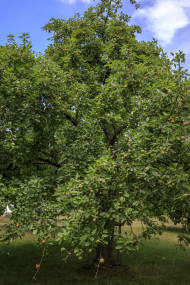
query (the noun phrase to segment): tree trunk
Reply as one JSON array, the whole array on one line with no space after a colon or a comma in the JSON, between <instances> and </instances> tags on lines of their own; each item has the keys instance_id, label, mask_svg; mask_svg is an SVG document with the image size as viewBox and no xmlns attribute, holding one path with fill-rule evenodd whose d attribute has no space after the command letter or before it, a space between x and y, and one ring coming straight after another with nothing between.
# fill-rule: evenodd
<instances>
[{"instance_id":1,"label":"tree trunk","mask_svg":"<svg viewBox=\"0 0 190 285\"><path fill-rule=\"evenodd\" d=\"M113 247L114 231L114 227L111 232L111 233L108 244L105 246L99 245L96 250L96 259L99 263L100 258L103 258L104 259L104 263L102 264L106 265L110 265L114 263L112 254L113 252Z\"/></svg>"},{"instance_id":2,"label":"tree trunk","mask_svg":"<svg viewBox=\"0 0 190 285\"><path fill-rule=\"evenodd\" d=\"M117 252L117 263L120 264L121 264L121 253L119 249ZM121 221L120 219L118 230L118 233L120 236L121 232Z\"/></svg>"},{"instance_id":3,"label":"tree trunk","mask_svg":"<svg viewBox=\"0 0 190 285\"><path fill-rule=\"evenodd\" d=\"M96 250L96 258L98 262L99 262L102 257L104 260L103 264L105 265L109 265L113 264L112 253L113 249L111 244L109 244L105 247L98 246Z\"/></svg>"}]
</instances>

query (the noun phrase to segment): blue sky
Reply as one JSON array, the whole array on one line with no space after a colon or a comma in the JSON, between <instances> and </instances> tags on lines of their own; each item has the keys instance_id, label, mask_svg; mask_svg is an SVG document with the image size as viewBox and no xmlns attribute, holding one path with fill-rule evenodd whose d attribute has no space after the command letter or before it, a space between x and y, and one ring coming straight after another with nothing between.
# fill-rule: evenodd
<instances>
[{"instance_id":1,"label":"blue sky","mask_svg":"<svg viewBox=\"0 0 190 285\"><path fill-rule=\"evenodd\" d=\"M138 39L147 41L153 38L158 39L158 44L162 46L166 52L177 52L180 50L184 51L186 55L186 66L190 72L190 0L137 0L141 5L140 9L136 10L129 2L129 0L124 0L124 9L128 15L132 16L131 23L140 25L142 29L142 33ZM14 34L17 41L22 32L29 33L30 35L33 47L33 50L43 52L48 44L47 38L50 36L41 29L52 17L66 19L73 16L76 13L82 13L95 2L88 0L0 0L0 44L5 45L8 34Z\"/></svg>"}]
</instances>

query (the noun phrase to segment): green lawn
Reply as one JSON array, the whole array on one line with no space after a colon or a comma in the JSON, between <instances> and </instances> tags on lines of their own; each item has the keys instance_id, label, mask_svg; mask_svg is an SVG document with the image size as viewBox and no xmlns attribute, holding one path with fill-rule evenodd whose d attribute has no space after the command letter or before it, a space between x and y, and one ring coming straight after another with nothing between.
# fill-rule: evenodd
<instances>
[{"instance_id":1,"label":"green lawn","mask_svg":"<svg viewBox=\"0 0 190 285\"><path fill-rule=\"evenodd\" d=\"M190 284L190 247L185 252L176 248L176 234L180 232L180 228L172 227L161 236L159 241L154 239L149 241L145 241L143 245L138 252L134 252L129 255L123 255L123 266L114 268L100 269L98 280L93 280L95 274L95 270L90 270L85 268L86 260L79 261L72 255L65 264L63 260L64 254L60 252L60 246L56 243L48 247L48 254L44 259L37 277L37 282L31 282L35 272L35 265L39 263L42 251L43 250L35 245L36 240L34 236L27 234L23 240L14 241L11 245L6 245L0 242L0 285L26 285L31 284L56 285L61 284L65 285L70 284L88 285L95 284L115 285L130 284L155 285L157 284L186 285ZM137 222L136 227L138 231L138 223Z\"/></svg>"}]
</instances>

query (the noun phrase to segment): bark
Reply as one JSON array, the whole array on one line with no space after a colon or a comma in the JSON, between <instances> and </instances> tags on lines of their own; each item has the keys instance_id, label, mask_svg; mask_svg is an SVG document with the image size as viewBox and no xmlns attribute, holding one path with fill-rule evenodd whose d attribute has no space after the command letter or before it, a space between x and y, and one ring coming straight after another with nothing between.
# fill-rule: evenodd
<instances>
[{"instance_id":1,"label":"bark","mask_svg":"<svg viewBox=\"0 0 190 285\"><path fill-rule=\"evenodd\" d=\"M109 265L113 264L112 253L113 250L112 245L110 242L106 247L104 247L98 246L96 250L96 259L99 263L100 258L103 258L104 260L104 265Z\"/></svg>"},{"instance_id":2,"label":"bark","mask_svg":"<svg viewBox=\"0 0 190 285\"><path fill-rule=\"evenodd\" d=\"M93 258L92 253L89 253L88 256L88 264L89 268L92 266L93 262Z\"/></svg>"},{"instance_id":3,"label":"bark","mask_svg":"<svg viewBox=\"0 0 190 285\"><path fill-rule=\"evenodd\" d=\"M58 168L61 167L61 164L54 162L48 159L38 157L37 159L42 162L40 163L43 164L49 164L54 166ZM35 164L41 164L37 162L36 162Z\"/></svg>"},{"instance_id":4,"label":"bark","mask_svg":"<svg viewBox=\"0 0 190 285\"><path fill-rule=\"evenodd\" d=\"M113 256L113 245L114 233L114 229L113 227L109 241L107 245L103 247L104 246L99 245L96 250L96 260L98 261L101 259L99 258L104 258L104 265L110 265L114 263Z\"/></svg>"},{"instance_id":5,"label":"bark","mask_svg":"<svg viewBox=\"0 0 190 285\"><path fill-rule=\"evenodd\" d=\"M77 119L73 118L70 114L65 114L66 118L75 126L79 125L78 124L78 123Z\"/></svg>"},{"instance_id":6,"label":"bark","mask_svg":"<svg viewBox=\"0 0 190 285\"><path fill-rule=\"evenodd\" d=\"M119 134L126 128L128 124L127 123L123 124L124 125L119 128L115 129L113 133L110 130L108 125L106 124L108 123L103 123L103 130L106 136L107 140L109 144L109 145L113 147L115 144L116 139Z\"/></svg>"},{"instance_id":7,"label":"bark","mask_svg":"<svg viewBox=\"0 0 190 285\"><path fill-rule=\"evenodd\" d=\"M119 249L117 252L117 263L120 264L121 264L121 256L122 258L121 253ZM121 222L120 220L118 230L118 234L121 234Z\"/></svg>"},{"instance_id":8,"label":"bark","mask_svg":"<svg viewBox=\"0 0 190 285\"><path fill-rule=\"evenodd\" d=\"M118 158L117 157L117 152L115 143L118 135L126 128L128 124L127 122L123 124L120 128L118 128L114 125L112 125L114 131L112 132L106 122L102 122L103 130L105 134L107 141L112 150L113 158L114 159ZM114 225L112 230L108 245L104 247L98 246L96 252L96 260L99 260L100 258L104 258L104 264L107 265L112 264L114 263L112 257L113 247L114 235L114 231L115 225ZM121 253L119 250L117 253L117 261L120 265L121 263ZM119 234L121 234L121 228L122 224L120 220L119 225Z\"/></svg>"}]
</instances>

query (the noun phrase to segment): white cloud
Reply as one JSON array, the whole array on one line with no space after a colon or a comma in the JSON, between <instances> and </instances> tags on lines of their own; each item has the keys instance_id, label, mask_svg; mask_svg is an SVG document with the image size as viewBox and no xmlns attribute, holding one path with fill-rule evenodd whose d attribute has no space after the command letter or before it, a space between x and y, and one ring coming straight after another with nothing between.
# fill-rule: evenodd
<instances>
[{"instance_id":1,"label":"white cloud","mask_svg":"<svg viewBox=\"0 0 190 285\"><path fill-rule=\"evenodd\" d=\"M58 0L61 2L71 4L69 5L75 4L75 3L80 1L81 2L88 4L92 1L90 0Z\"/></svg>"},{"instance_id":2,"label":"white cloud","mask_svg":"<svg viewBox=\"0 0 190 285\"><path fill-rule=\"evenodd\" d=\"M143 9L139 9L135 12L134 16L139 16L147 21L148 29L152 31L155 37L159 40L164 44L170 44L175 34L178 30L187 26L190 22L190 15L188 16L186 8L190 8L190 0L155 0L154 2L149 0L153 5Z\"/></svg>"}]
</instances>

